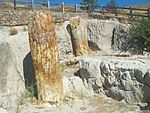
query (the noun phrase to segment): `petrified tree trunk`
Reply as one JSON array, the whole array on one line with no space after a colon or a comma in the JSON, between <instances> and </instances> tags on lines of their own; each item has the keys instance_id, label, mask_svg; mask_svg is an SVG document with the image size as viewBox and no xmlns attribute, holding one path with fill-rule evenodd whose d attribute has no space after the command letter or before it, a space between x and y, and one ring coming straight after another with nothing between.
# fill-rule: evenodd
<instances>
[{"instance_id":1,"label":"petrified tree trunk","mask_svg":"<svg viewBox=\"0 0 150 113\"><path fill-rule=\"evenodd\" d=\"M78 17L75 17L70 20L70 25L68 29L71 35L72 39L72 43L75 56L85 55L89 53L90 51L88 43L87 34L86 27L87 29L86 25L86 22L82 19Z\"/></svg>"},{"instance_id":2,"label":"petrified tree trunk","mask_svg":"<svg viewBox=\"0 0 150 113\"><path fill-rule=\"evenodd\" d=\"M47 102L58 102L62 99L63 95L62 81L61 79L60 72L60 68L58 50L55 32L54 26L51 15L48 13L43 14L41 13L37 13L34 17L32 21L29 25L29 40L31 51L31 52L33 63L35 70L37 83L38 91L38 98L40 101Z\"/></svg>"}]
</instances>

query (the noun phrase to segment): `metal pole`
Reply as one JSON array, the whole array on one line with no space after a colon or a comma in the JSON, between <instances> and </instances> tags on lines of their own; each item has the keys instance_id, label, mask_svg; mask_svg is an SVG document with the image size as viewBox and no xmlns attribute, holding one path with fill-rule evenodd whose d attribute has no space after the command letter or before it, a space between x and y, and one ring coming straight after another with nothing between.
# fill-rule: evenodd
<instances>
[{"instance_id":1,"label":"metal pole","mask_svg":"<svg viewBox=\"0 0 150 113\"><path fill-rule=\"evenodd\" d=\"M75 4L75 11L77 14L77 4Z\"/></svg>"},{"instance_id":2,"label":"metal pole","mask_svg":"<svg viewBox=\"0 0 150 113\"><path fill-rule=\"evenodd\" d=\"M102 4L102 13L104 16L104 6Z\"/></svg>"},{"instance_id":3,"label":"metal pole","mask_svg":"<svg viewBox=\"0 0 150 113\"><path fill-rule=\"evenodd\" d=\"M16 10L16 0L14 0L14 10Z\"/></svg>"},{"instance_id":4,"label":"metal pole","mask_svg":"<svg viewBox=\"0 0 150 113\"><path fill-rule=\"evenodd\" d=\"M64 6L64 2L62 2L62 10L63 14L65 11Z\"/></svg>"},{"instance_id":5,"label":"metal pole","mask_svg":"<svg viewBox=\"0 0 150 113\"><path fill-rule=\"evenodd\" d=\"M34 10L34 0L31 1L32 6L32 10Z\"/></svg>"},{"instance_id":6,"label":"metal pole","mask_svg":"<svg viewBox=\"0 0 150 113\"><path fill-rule=\"evenodd\" d=\"M148 8L148 18L150 21L150 8Z\"/></svg>"},{"instance_id":7,"label":"metal pole","mask_svg":"<svg viewBox=\"0 0 150 113\"><path fill-rule=\"evenodd\" d=\"M88 5L89 10L88 8L90 14L92 11L92 4L91 3L89 4Z\"/></svg>"},{"instance_id":8,"label":"metal pole","mask_svg":"<svg viewBox=\"0 0 150 113\"><path fill-rule=\"evenodd\" d=\"M130 15L132 18L132 7L130 5Z\"/></svg>"},{"instance_id":9,"label":"metal pole","mask_svg":"<svg viewBox=\"0 0 150 113\"><path fill-rule=\"evenodd\" d=\"M117 7L115 5L115 16L117 16Z\"/></svg>"},{"instance_id":10,"label":"metal pole","mask_svg":"<svg viewBox=\"0 0 150 113\"><path fill-rule=\"evenodd\" d=\"M48 9L50 12L50 0L48 0Z\"/></svg>"}]
</instances>

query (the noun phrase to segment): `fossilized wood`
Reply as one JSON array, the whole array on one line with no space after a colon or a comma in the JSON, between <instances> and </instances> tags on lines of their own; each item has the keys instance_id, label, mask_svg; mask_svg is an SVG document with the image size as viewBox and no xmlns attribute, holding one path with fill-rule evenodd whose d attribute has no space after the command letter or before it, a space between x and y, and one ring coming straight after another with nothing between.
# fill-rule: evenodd
<instances>
[{"instance_id":1,"label":"fossilized wood","mask_svg":"<svg viewBox=\"0 0 150 113\"><path fill-rule=\"evenodd\" d=\"M49 102L58 102L62 99L63 95L62 80L60 74L60 68L59 59L58 50L54 25L52 20L52 16L48 13L44 14L40 13L37 13L33 19L34 20L30 23L29 24L29 40L31 51L32 58L35 70L37 82L38 92L38 98L40 101Z\"/></svg>"},{"instance_id":2,"label":"fossilized wood","mask_svg":"<svg viewBox=\"0 0 150 113\"><path fill-rule=\"evenodd\" d=\"M72 33L70 33L72 38L72 43L75 56L79 56L88 54L90 51L88 43L87 34L86 28L86 24L84 20L78 17L74 17L70 19L70 25L69 29L71 30L68 30Z\"/></svg>"}]
</instances>

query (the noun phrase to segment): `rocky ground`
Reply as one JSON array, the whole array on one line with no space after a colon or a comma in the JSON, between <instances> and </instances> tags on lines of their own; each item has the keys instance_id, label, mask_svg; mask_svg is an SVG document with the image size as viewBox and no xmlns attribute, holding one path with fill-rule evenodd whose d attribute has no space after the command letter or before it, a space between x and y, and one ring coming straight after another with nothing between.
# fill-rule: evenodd
<instances>
[{"instance_id":1,"label":"rocky ground","mask_svg":"<svg viewBox=\"0 0 150 113\"><path fill-rule=\"evenodd\" d=\"M150 83L149 85L150 77L150 58L147 54L146 56L140 55L139 56L126 53L111 53L109 50L109 54L106 50L111 48L110 44L113 33L114 25L117 29L121 29L117 21L113 26L113 21L101 21L95 20L89 21L88 19L88 30L91 32L95 32L89 34L90 41L93 41L92 46L99 50L102 49L103 53L95 51L90 55L87 56L74 58L73 52L71 44L71 38L66 28L68 22L66 22L61 26L56 26L57 34L58 38L58 44L60 52L61 66L61 72L63 80L63 84L64 92L65 97L63 101L59 106L54 104L50 103L45 104L37 102L34 96L34 91L31 86L34 81L34 75L30 51L28 40L28 34L26 26L16 27L19 32L15 35L10 36L10 27L6 27L0 28L0 84L0 113L131 113L150 112L148 111L143 111L142 108L148 107L150 95ZM109 33L104 33L104 28L103 30L101 26L102 24L106 30L110 25ZM105 44L96 40L102 40L104 43L106 38L110 41ZM95 27L100 30L95 31ZM122 29L125 25L121 25ZM118 46L119 44L113 45ZM120 32L116 30L115 32ZM102 37L97 37L100 35ZM67 64L66 66L64 62ZM144 101L142 100L144 97Z\"/></svg>"},{"instance_id":2,"label":"rocky ground","mask_svg":"<svg viewBox=\"0 0 150 113\"><path fill-rule=\"evenodd\" d=\"M62 105L56 107L52 106L45 105L45 106L43 105L29 104L24 105L20 106L20 110L19 113L140 113L139 107L135 105L128 105L124 103L126 102L120 102L112 100L112 99L101 96L95 95L96 96L85 98L84 98L77 100L72 99L68 101L64 101L64 103L62 103Z\"/></svg>"}]
</instances>

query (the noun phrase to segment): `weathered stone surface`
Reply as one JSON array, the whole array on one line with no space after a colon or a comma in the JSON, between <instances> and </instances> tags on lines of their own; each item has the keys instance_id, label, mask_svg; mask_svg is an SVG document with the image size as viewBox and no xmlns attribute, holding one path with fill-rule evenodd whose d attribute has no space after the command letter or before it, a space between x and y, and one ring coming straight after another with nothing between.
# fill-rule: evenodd
<instances>
[{"instance_id":1,"label":"weathered stone surface","mask_svg":"<svg viewBox=\"0 0 150 113\"><path fill-rule=\"evenodd\" d=\"M70 24L69 21L67 21L61 24L57 24L56 27L56 32L58 44L59 52L60 60L66 60L73 57L74 55L73 56L73 51L71 39L71 35L70 37L68 30L67 32L67 26Z\"/></svg>"},{"instance_id":2,"label":"weathered stone surface","mask_svg":"<svg viewBox=\"0 0 150 113\"><path fill-rule=\"evenodd\" d=\"M0 113L9 113L9 112L2 108L0 108Z\"/></svg>"},{"instance_id":3,"label":"weathered stone surface","mask_svg":"<svg viewBox=\"0 0 150 113\"><path fill-rule=\"evenodd\" d=\"M54 28L54 24L52 20L52 15L51 17L50 13L42 14L44 13L37 13L29 25L29 40L31 49L31 53L35 70L36 77L38 90L38 99L45 102L58 102L62 99L63 95L62 81L61 79L60 72L60 68L58 50L56 36L55 30Z\"/></svg>"},{"instance_id":4,"label":"weathered stone surface","mask_svg":"<svg viewBox=\"0 0 150 113\"><path fill-rule=\"evenodd\" d=\"M81 78L75 76L69 77L65 77L64 75L63 80L63 85L64 91L64 95L70 97L75 97L82 98L87 96L92 95L92 92L88 91L85 87L83 83Z\"/></svg>"},{"instance_id":5,"label":"weathered stone surface","mask_svg":"<svg viewBox=\"0 0 150 113\"><path fill-rule=\"evenodd\" d=\"M8 32L11 27L1 27L0 31L3 35L4 36L0 38L0 105L1 107L6 109L12 113L16 113L17 108L19 103L18 102L22 93L24 92L26 87L28 87L27 84L26 84L29 79L28 76L30 76L30 72L29 72L32 68L31 64L32 64L31 60L26 58L27 55L30 51L28 40L28 34L29 33L21 31L17 33L19 34L13 36L9 36L9 32ZM22 30L24 26L20 27L16 27L17 30ZM32 81L32 79L30 79L31 83ZM28 66L28 70L26 70L27 68ZM28 65L27 63L28 61Z\"/></svg>"},{"instance_id":6,"label":"weathered stone surface","mask_svg":"<svg viewBox=\"0 0 150 113\"><path fill-rule=\"evenodd\" d=\"M89 42L91 45L89 46L94 46L93 45L98 49L102 51L107 53L111 52L112 49L117 50L121 50L123 48L122 45L123 42L121 41L124 41L124 35L127 31L128 26L124 24L117 21L109 20L101 20L93 19L89 19L87 20L87 24L88 36ZM90 47L92 48L94 47Z\"/></svg>"},{"instance_id":7,"label":"weathered stone surface","mask_svg":"<svg viewBox=\"0 0 150 113\"><path fill-rule=\"evenodd\" d=\"M144 77L144 83L148 85L150 88L150 71L149 69Z\"/></svg>"},{"instance_id":8,"label":"weathered stone surface","mask_svg":"<svg viewBox=\"0 0 150 113\"><path fill-rule=\"evenodd\" d=\"M75 18L71 18L70 21L70 26L68 26L68 31L69 31L72 38L71 41L72 39L72 43L75 56L79 56L88 54L90 51L88 44L87 36L86 21L81 18L77 17L73 17Z\"/></svg>"},{"instance_id":9,"label":"weathered stone surface","mask_svg":"<svg viewBox=\"0 0 150 113\"><path fill-rule=\"evenodd\" d=\"M140 101L146 98L148 99L150 97L149 90L150 87L145 83L148 83L144 80L147 75L148 72L147 71L149 67L147 67L147 64L148 60L137 59L133 58L110 57L105 57L107 56L99 58L97 57L82 57L80 63L80 75L83 80L85 84L87 84L88 89L93 90L96 92L106 94L106 95L116 99L119 100L123 100L123 99L127 102L133 102Z\"/></svg>"}]
</instances>

